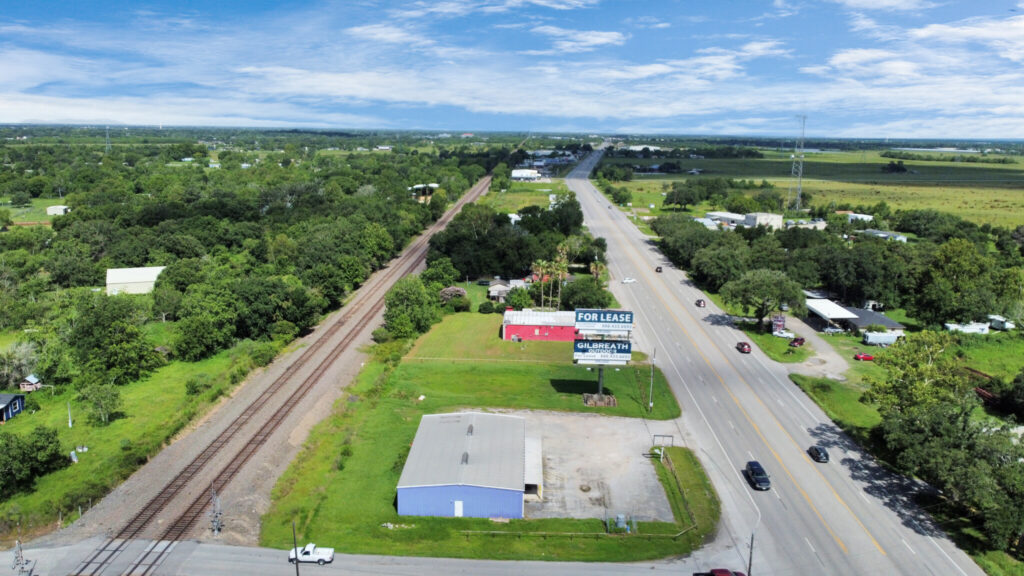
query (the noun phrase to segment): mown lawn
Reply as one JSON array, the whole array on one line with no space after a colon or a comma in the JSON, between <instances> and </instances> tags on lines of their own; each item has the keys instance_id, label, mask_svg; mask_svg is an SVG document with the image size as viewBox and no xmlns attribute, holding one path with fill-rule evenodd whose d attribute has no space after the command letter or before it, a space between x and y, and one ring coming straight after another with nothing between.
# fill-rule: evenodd
<instances>
[{"instance_id":1,"label":"mown lawn","mask_svg":"<svg viewBox=\"0 0 1024 576\"><path fill-rule=\"evenodd\" d=\"M16 223L25 222L51 222L55 216L46 215L46 208L50 206L66 204L67 200L56 198L33 198L30 206L20 207L13 207L9 206L10 198L1 198L0 205L10 211L12 221Z\"/></svg>"},{"instance_id":2,"label":"mown lawn","mask_svg":"<svg viewBox=\"0 0 1024 576\"><path fill-rule=\"evenodd\" d=\"M797 348L789 345L791 340L787 338L781 338L765 332L755 324L745 323L740 323L736 325L746 334L748 338L758 346L768 357L777 362L784 363L801 363L813 355L813 348L809 343ZM795 333L797 337L802 335Z\"/></svg>"},{"instance_id":3,"label":"mown lawn","mask_svg":"<svg viewBox=\"0 0 1024 576\"><path fill-rule=\"evenodd\" d=\"M563 180L556 180L548 183L520 182L512 182L509 189L504 192L498 191L491 191L480 199L479 203L490 206L498 212L507 213L515 213L525 206L540 206L546 208L549 204L549 194L561 194L569 191Z\"/></svg>"},{"instance_id":4,"label":"mown lawn","mask_svg":"<svg viewBox=\"0 0 1024 576\"><path fill-rule=\"evenodd\" d=\"M21 538L47 532L61 519L65 524L78 518L78 506L86 509L122 481L195 416L209 408L218 397L229 390L233 380L237 382L249 367L248 357L235 350L228 350L208 359L195 363L173 362L161 368L144 380L124 386L121 390L123 405L118 415L106 426L91 422L73 390L54 394L53 389L45 388L30 395L40 406L39 411L22 413L4 426L4 433L27 434L40 424L55 428L60 436L61 448L67 453L80 446L87 447L88 451L78 454L79 462L39 479L33 492L14 495L0 504L0 545L10 545L17 535L15 529L20 522ZM213 378L214 386L200 394L191 397L185 393L185 381L202 373ZM73 427L67 426L69 405ZM229 374L242 370L232 378Z\"/></svg>"},{"instance_id":5,"label":"mown lawn","mask_svg":"<svg viewBox=\"0 0 1024 576\"><path fill-rule=\"evenodd\" d=\"M344 553L444 556L473 558L620 561L662 557L690 552L704 536L669 537L681 530L679 523L640 523L637 535L606 535L602 520L545 519L493 523L486 519L399 517L395 508L395 488L421 415L470 408L488 409L501 408L600 412L622 416L675 418L680 412L662 375L655 370L655 411L647 416L645 396L651 372L645 365L606 369L606 389L620 400L617 408L586 409L579 393L596 389L596 373L571 364L571 346L567 343L530 342L516 343L498 341L499 315L461 314L449 315L416 343L397 366L387 366L381 359L394 355L392 343L375 348L376 359L367 366L328 419L317 426L300 455L274 488L272 509L262 520L261 544L287 549L291 541L291 521L296 520L301 539L328 543ZM683 457L684 476L700 478L704 473L689 470L695 463ZM496 531L516 534L492 536L471 535L462 531ZM717 509L717 504L693 503L696 510ZM704 488L691 497L708 498Z\"/></svg>"}]
</instances>

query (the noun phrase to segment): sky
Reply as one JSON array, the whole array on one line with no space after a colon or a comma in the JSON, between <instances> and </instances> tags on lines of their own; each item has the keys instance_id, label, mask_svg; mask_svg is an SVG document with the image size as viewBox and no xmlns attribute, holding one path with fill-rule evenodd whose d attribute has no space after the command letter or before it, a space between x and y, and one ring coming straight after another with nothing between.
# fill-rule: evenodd
<instances>
[{"instance_id":1,"label":"sky","mask_svg":"<svg viewBox=\"0 0 1024 576\"><path fill-rule=\"evenodd\" d=\"M796 136L803 115L809 137L991 139L1024 138L1024 0L400 0L294 1L0 0L0 123L297 127L352 129Z\"/></svg>"}]
</instances>

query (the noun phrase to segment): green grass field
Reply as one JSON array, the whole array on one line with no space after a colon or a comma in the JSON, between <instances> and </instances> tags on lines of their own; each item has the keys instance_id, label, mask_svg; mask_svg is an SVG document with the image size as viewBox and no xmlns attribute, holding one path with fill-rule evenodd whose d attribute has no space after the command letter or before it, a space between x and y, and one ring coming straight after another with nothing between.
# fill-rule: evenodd
<instances>
[{"instance_id":1,"label":"green grass field","mask_svg":"<svg viewBox=\"0 0 1024 576\"><path fill-rule=\"evenodd\" d=\"M78 518L78 506L84 510L116 486L192 419L209 408L219 397L230 389L229 373L241 367L247 371L247 358L232 349L197 363L173 362L159 369L146 379L123 387L121 415L104 427L89 422L84 408L77 400L74 391L62 391L54 396L53 389L45 388L30 395L39 402L40 410L34 413L25 412L5 425L3 431L16 434L26 434L39 425L51 426L59 432L62 450L67 453L79 446L88 447L88 451L79 454L79 462L39 479L33 492L14 495L0 504L0 545L11 545L17 535L15 528L20 523L21 538L48 532L61 519L65 524ZM185 380L200 374L211 375L216 383L202 394L190 396L185 393ZM70 404L73 427L68 428L68 408Z\"/></svg>"},{"instance_id":2,"label":"green grass field","mask_svg":"<svg viewBox=\"0 0 1024 576\"><path fill-rule=\"evenodd\" d=\"M757 347L763 351L768 357L777 362L784 363L801 363L813 355L813 349L808 343L801 347L793 347L789 345L790 339L777 337L763 331L755 325L746 323L737 325Z\"/></svg>"},{"instance_id":3,"label":"green grass field","mask_svg":"<svg viewBox=\"0 0 1024 576\"><path fill-rule=\"evenodd\" d=\"M332 414L313 431L301 455L275 486L271 511L262 520L261 544L287 549L291 541L291 521L296 520L302 538L326 542L347 553L442 556L474 558L621 561L663 557L692 551L717 522L718 504L703 501L715 496L694 459L679 457L677 475L702 488L685 495L686 506L698 512L701 527L673 539L690 520L673 523L640 523L637 535L606 535L601 520L517 520L496 524L485 519L400 517L394 508L395 488L421 415L467 408L500 408L598 412L622 416L675 418L680 411L661 373L655 371L655 411L646 414L646 395L650 372L645 365L606 369L606 389L620 400L617 408L587 409L582 404L580 392L596 389L596 373L571 364L571 344L552 342L507 343L497 339L501 316L464 313L447 316L405 354L400 364L391 368L379 359L369 363ZM378 346L377 357L394 356L388 345ZM487 536L469 533L480 531L510 533Z\"/></svg>"},{"instance_id":4,"label":"green grass field","mask_svg":"<svg viewBox=\"0 0 1024 576\"><path fill-rule=\"evenodd\" d=\"M46 215L46 208L50 206L65 204L67 199L47 198L36 198L32 199L31 205L23 207L13 207L9 206L10 198L0 198L0 206L10 211L11 219L14 223L33 222L51 222L55 216Z\"/></svg>"},{"instance_id":5,"label":"green grass field","mask_svg":"<svg viewBox=\"0 0 1024 576\"><path fill-rule=\"evenodd\" d=\"M510 187L506 192L491 191L480 199L479 203L490 206L498 212L507 213L515 213L523 207L534 205L546 208L549 204L549 194L567 193L568 189L563 180L557 180L549 183L512 182Z\"/></svg>"},{"instance_id":6,"label":"green grass field","mask_svg":"<svg viewBox=\"0 0 1024 576\"><path fill-rule=\"evenodd\" d=\"M811 206L820 206L832 203L869 206L884 201L893 209L934 209L954 214L976 223L1012 227L1024 224L1024 160L1014 164L992 164L945 162L903 161L909 171L901 174L884 174L879 168L890 160L880 157L877 151L806 154L802 189L812 195ZM722 159L682 160L684 167L704 169L702 176L771 181L782 195L786 196L791 185L789 152L766 151L763 159ZM633 206L641 216L652 202L657 208L649 213L656 216L661 212L662 184L689 177L682 175L637 175L634 181L625 184L634 194ZM659 162L654 160L614 159L616 163L634 164ZM717 208L705 203L692 210L696 215Z\"/></svg>"}]
</instances>

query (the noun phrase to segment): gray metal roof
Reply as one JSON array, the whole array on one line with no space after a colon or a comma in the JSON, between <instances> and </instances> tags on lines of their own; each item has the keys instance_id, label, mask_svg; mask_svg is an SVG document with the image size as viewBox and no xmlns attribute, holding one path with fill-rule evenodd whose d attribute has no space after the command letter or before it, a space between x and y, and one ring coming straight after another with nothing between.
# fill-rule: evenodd
<instances>
[{"instance_id":1,"label":"gray metal roof","mask_svg":"<svg viewBox=\"0 0 1024 576\"><path fill-rule=\"evenodd\" d=\"M423 415L397 488L454 485L470 485L523 491L525 487L525 419L513 416L467 412L463 413Z\"/></svg>"},{"instance_id":2,"label":"gray metal roof","mask_svg":"<svg viewBox=\"0 0 1024 576\"><path fill-rule=\"evenodd\" d=\"M880 313L871 310L849 307L843 308L857 317L848 320L859 329L875 324L884 326L891 330L899 330L904 329L903 325Z\"/></svg>"},{"instance_id":3,"label":"gray metal roof","mask_svg":"<svg viewBox=\"0 0 1024 576\"><path fill-rule=\"evenodd\" d=\"M17 398L24 398L24 394L0 394L0 408L5 407Z\"/></svg>"}]
</instances>

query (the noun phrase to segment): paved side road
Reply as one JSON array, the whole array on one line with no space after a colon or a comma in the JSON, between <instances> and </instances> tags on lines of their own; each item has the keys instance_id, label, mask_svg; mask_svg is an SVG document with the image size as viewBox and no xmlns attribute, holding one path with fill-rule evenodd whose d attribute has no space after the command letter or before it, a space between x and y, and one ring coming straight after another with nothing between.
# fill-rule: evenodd
<instances>
[{"instance_id":1,"label":"paved side road","mask_svg":"<svg viewBox=\"0 0 1024 576\"><path fill-rule=\"evenodd\" d=\"M462 575L485 576L518 576L525 574L540 576L607 576L663 574L676 576L728 565L737 569L734 553L699 560L692 558L625 564L601 563L565 563L530 561L497 561L354 555L336 555L334 563L325 566L301 565L301 573L318 575L367 574L390 576L451 576ZM185 541L178 543L168 559L154 572L152 576L235 576L241 574L249 576L278 576L290 574L295 568L287 563L287 551L265 548L241 547ZM52 548L30 548L25 551L25 558L36 561L34 576L63 575L74 571L82 557L101 543L102 538L92 538L71 546ZM137 547L141 549L148 543L140 540Z\"/></svg>"}]
</instances>

